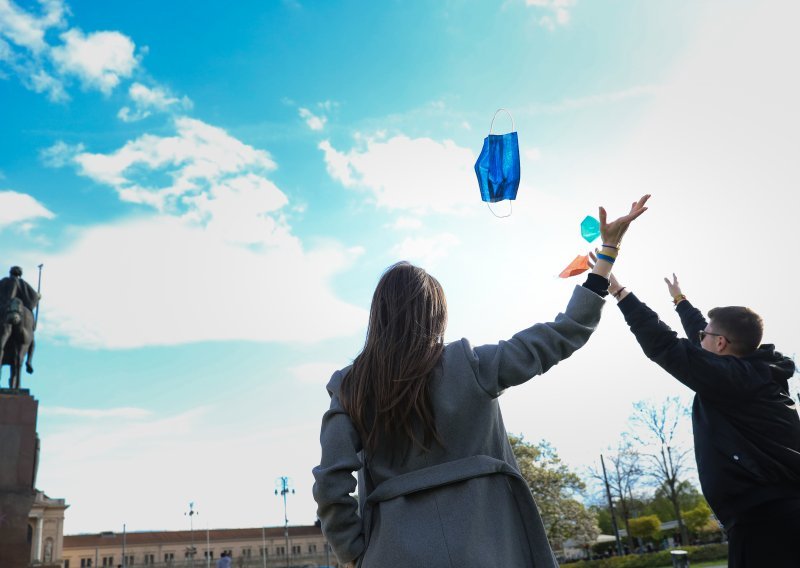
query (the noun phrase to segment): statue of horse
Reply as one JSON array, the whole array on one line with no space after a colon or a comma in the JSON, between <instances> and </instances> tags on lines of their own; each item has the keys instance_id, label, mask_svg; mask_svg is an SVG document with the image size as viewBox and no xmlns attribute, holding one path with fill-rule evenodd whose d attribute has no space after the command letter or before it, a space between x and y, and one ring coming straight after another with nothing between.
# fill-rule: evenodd
<instances>
[{"instance_id":1,"label":"statue of horse","mask_svg":"<svg viewBox=\"0 0 800 568\"><path fill-rule=\"evenodd\" d=\"M11 370L9 381L9 389L20 389L20 381L21 369L24 359L27 373L33 373L32 360L33 353L34 319L32 312L24 306L20 298L12 297L4 311L0 316L0 354L0 365L9 365Z\"/></svg>"}]
</instances>

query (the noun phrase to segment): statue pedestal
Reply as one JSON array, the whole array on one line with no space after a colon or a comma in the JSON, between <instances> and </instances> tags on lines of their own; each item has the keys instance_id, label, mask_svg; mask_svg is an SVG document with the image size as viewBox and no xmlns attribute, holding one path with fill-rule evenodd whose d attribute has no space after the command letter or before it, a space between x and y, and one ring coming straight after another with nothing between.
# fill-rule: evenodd
<instances>
[{"instance_id":1,"label":"statue pedestal","mask_svg":"<svg viewBox=\"0 0 800 568\"><path fill-rule=\"evenodd\" d=\"M25 390L0 389L0 566L4 568L27 568L31 561L31 545L28 518L35 496L34 486L37 463L37 438L36 429L38 402Z\"/></svg>"}]
</instances>

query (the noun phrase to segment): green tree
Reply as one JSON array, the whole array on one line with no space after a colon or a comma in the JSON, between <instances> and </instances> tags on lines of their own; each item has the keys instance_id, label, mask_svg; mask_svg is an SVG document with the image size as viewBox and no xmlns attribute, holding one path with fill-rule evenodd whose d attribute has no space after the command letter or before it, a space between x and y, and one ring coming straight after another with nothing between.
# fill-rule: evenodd
<instances>
[{"instance_id":1,"label":"green tree","mask_svg":"<svg viewBox=\"0 0 800 568\"><path fill-rule=\"evenodd\" d=\"M571 538L583 544L594 543L599 533L596 515L589 510L576 498L585 490L585 483L561 461L553 447L543 441L535 445L524 440L522 436L509 435L509 440L523 477L526 481L537 503L551 546L557 549L561 548L565 540Z\"/></svg>"},{"instance_id":2,"label":"green tree","mask_svg":"<svg viewBox=\"0 0 800 568\"><path fill-rule=\"evenodd\" d=\"M660 487L664 487L673 509L675 519L677 520L682 542L689 543L688 532L682 518L679 500L679 488L686 473L689 450L681 446L678 434L681 423L688 415L688 409L678 397L669 397L658 405L644 401L634 403L635 411L630 420L635 430L634 437L640 445L640 451L644 459L644 473L652 477Z\"/></svg>"},{"instance_id":3,"label":"green tree","mask_svg":"<svg viewBox=\"0 0 800 568\"><path fill-rule=\"evenodd\" d=\"M590 469L592 476L605 486L606 480L615 510L621 517L623 521L623 526L618 528L626 528L628 545L632 551L635 546L628 522L632 516L633 491L643 474L639 455L628 436L624 434L615 451L606 454L606 476L604 477L601 469L595 468ZM613 528L609 534L613 534Z\"/></svg>"},{"instance_id":4,"label":"green tree","mask_svg":"<svg viewBox=\"0 0 800 568\"><path fill-rule=\"evenodd\" d=\"M596 517L598 526L602 534L613 534L613 527L611 521L611 516L606 505L591 505L589 509Z\"/></svg>"},{"instance_id":5,"label":"green tree","mask_svg":"<svg viewBox=\"0 0 800 568\"><path fill-rule=\"evenodd\" d=\"M656 515L649 515L631 519L629 521L629 525L632 536L645 540L652 540L660 533L661 521Z\"/></svg>"},{"instance_id":6,"label":"green tree","mask_svg":"<svg viewBox=\"0 0 800 568\"><path fill-rule=\"evenodd\" d=\"M669 488L663 484L656 489L652 499L644 506L644 514L654 514L664 521L676 520L674 506L669 495ZM688 481L682 481L677 485L676 490L679 507L680 511L687 511L694 508L704 500L697 488Z\"/></svg>"},{"instance_id":7,"label":"green tree","mask_svg":"<svg viewBox=\"0 0 800 568\"><path fill-rule=\"evenodd\" d=\"M706 501L702 500L697 506L689 510L683 511L683 517L688 530L692 533L696 534L702 530L707 524L711 517L712 512Z\"/></svg>"}]
</instances>

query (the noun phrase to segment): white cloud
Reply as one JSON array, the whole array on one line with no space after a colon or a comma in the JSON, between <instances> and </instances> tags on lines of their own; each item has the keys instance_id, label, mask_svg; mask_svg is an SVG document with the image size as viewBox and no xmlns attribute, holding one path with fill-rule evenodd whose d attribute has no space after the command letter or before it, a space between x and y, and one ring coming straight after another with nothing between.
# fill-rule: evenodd
<instances>
[{"instance_id":1,"label":"white cloud","mask_svg":"<svg viewBox=\"0 0 800 568\"><path fill-rule=\"evenodd\" d=\"M149 417L152 413L148 410L139 408L129 407L122 407L103 409L94 409L44 406L40 408L40 413L47 416L63 416L92 419L103 419L107 418L122 419L136 419Z\"/></svg>"},{"instance_id":2,"label":"white cloud","mask_svg":"<svg viewBox=\"0 0 800 568\"><path fill-rule=\"evenodd\" d=\"M332 373L341 367L341 362L314 362L298 365L290 368L289 371L294 378L301 382L311 384L316 384L324 387L330 379Z\"/></svg>"},{"instance_id":3,"label":"white cloud","mask_svg":"<svg viewBox=\"0 0 800 568\"><path fill-rule=\"evenodd\" d=\"M527 148L522 152L525 158L531 161L539 161L541 158L541 150L538 148Z\"/></svg>"},{"instance_id":4,"label":"white cloud","mask_svg":"<svg viewBox=\"0 0 800 568\"><path fill-rule=\"evenodd\" d=\"M310 342L349 335L360 329L366 317L362 310L339 300L330 288L332 276L348 267L361 251L333 245L307 250L289 233L268 248L254 248L226 242L215 233L176 217L155 216L83 229L67 249L57 254L36 254L48 267L47 307L39 331L54 340L65 340L74 345L95 348L131 348L152 345L169 345L205 341L245 340L279 342Z\"/></svg>"},{"instance_id":5,"label":"white cloud","mask_svg":"<svg viewBox=\"0 0 800 568\"><path fill-rule=\"evenodd\" d=\"M0 62L8 62L12 61L13 57L13 52L11 46L5 41L0 36Z\"/></svg>"},{"instance_id":6,"label":"white cloud","mask_svg":"<svg viewBox=\"0 0 800 568\"><path fill-rule=\"evenodd\" d=\"M317 115L313 114L310 110L306 108L300 107L299 112L300 117L304 119L307 125L310 129L315 131L319 131L323 129L327 121L327 117L323 115Z\"/></svg>"},{"instance_id":7,"label":"white cloud","mask_svg":"<svg viewBox=\"0 0 800 568\"><path fill-rule=\"evenodd\" d=\"M81 30L74 28L60 35L64 44L52 49L51 56L57 68L62 75L76 75L85 86L95 88L107 95L118 85L121 79L130 77L139 63L135 55L135 45L131 39L120 32L112 31L93 32L86 35Z\"/></svg>"},{"instance_id":8,"label":"white cloud","mask_svg":"<svg viewBox=\"0 0 800 568\"><path fill-rule=\"evenodd\" d=\"M473 202L478 190L473 167L476 158L470 150L459 146L449 139L440 142L427 138L411 138L399 135L383 141L372 138L363 139L358 147L346 152L337 151L327 140L320 143L319 148L323 151L328 173L346 187L365 189L374 203L379 207L424 213L429 212L449 213L463 211L467 204Z\"/></svg>"},{"instance_id":9,"label":"white cloud","mask_svg":"<svg viewBox=\"0 0 800 568\"><path fill-rule=\"evenodd\" d=\"M85 88L97 89L108 95L124 79L130 77L138 65L133 41L122 33L115 31L103 31L86 34L76 28L68 29L59 36L62 43L58 45L48 42L47 31L53 29L66 28L67 7L63 0L38 0L41 7L39 13L22 8L10 0L0 0L0 78L4 69L19 77L25 87L38 93L44 93L51 101L62 102L69 99L66 86L72 78L77 78Z\"/></svg>"},{"instance_id":10,"label":"white cloud","mask_svg":"<svg viewBox=\"0 0 800 568\"><path fill-rule=\"evenodd\" d=\"M551 104L536 103L520 110L520 114L532 114L557 113L623 102L632 99L653 97L661 93L662 89L661 85L643 84L616 91L594 94L576 98L567 99Z\"/></svg>"},{"instance_id":11,"label":"white cloud","mask_svg":"<svg viewBox=\"0 0 800 568\"><path fill-rule=\"evenodd\" d=\"M263 175L277 167L268 153L243 143L223 130L194 119L178 117L175 121L176 135L163 137L146 134L125 144L122 148L108 154L80 152L73 159L81 174L115 189L122 200L151 206L159 211L185 215L189 219L220 229L230 240L240 242L267 242L283 231L281 218L267 219L264 214L275 212L287 203L287 197ZM53 154L59 155L58 148L52 147ZM162 178L167 178L170 182L164 186Z\"/></svg>"},{"instance_id":12,"label":"white cloud","mask_svg":"<svg viewBox=\"0 0 800 568\"><path fill-rule=\"evenodd\" d=\"M47 44L44 37L46 32L49 28L61 26L64 22L65 4L60 0L39 0L42 7L42 16L37 16L25 11L9 0L0 0L0 35L7 37L10 41L17 45L28 49L35 53L39 53L47 49Z\"/></svg>"},{"instance_id":13,"label":"white cloud","mask_svg":"<svg viewBox=\"0 0 800 568\"><path fill-rule=\"evenodd\" d=\"M55 215L30 195L8 190L4 191L0 190L0 229L6 226L27 222L37 218L53 219Z\"/></svg>"},{"instance_id":14,"label":"white cloud","mask_svg":"<svg viewBox=\"0 0 800 568\"><path fill-rule=\"evenodd\" d=\"M569 23L570 19L570 10L575 4L577 0L525 0L526 5L535 9L547 12L547 15L540 17L539 24L553 31L557 26L563 26Z\"/></svg>"},{"instance_id":15,"label":"white cloud","mask_svg":"<svg viewBox=\"0 0 800 568\"><path fill-rule=\"evenodd\" d=\"M83 152L85 148L83 144L70 145L61 140L51 146L40 151L39 156L41 161L48 167L62 167L73 161L75 157Z\"/></svg>"},{"instance_id":16,"label":"white cloud","mask_svg":"<svg viewBox=\"0 0 800 568\"><path fill-rule=\"evenodd\" d=\"M460 241L456 236L450 233L443 233L429 237L409 237L404 240L393 248L392 253L396 258L418 263L427 268L433 268L441 259L446 257L454 247L458 245Z\"/></svg>"},{"instance_id":17,"label":"white cloud","mask_svg":"<svg viewBox=\"0 0 800 568\"><path fill-rule=\"evenodd\" d=\"M243 340L304 342L349 335L361 327L363 311L338 299L330 289L331 278L364 252L358 247L346 249L335 243L320 245L308 251L292 232L286 214L290 200L266 175L277 167L269 154L244 143L220 129L194 119L177 118L175 136L144 135L107 154L85 152L60 142L43 153L43 158L56 166L68 160L77 166L79 173L114 189L122 200L152 207L156 213L109 225L99 225L76 231L71 245L46 259L53 291L48 294L48 311L42 330L51 336L82 346L118 348L220 340Z\"/></svg>"},{"instance_id":18,"label":"white cloud","mask_svg":"<svg viewBox=\"0 0 800 568\"><path fill-rule=\"evenodd\" d=\"M397 230L418 229L422 227L422 222L420 218L403 216L398 218L397 218L391 226L393 228Z\"/></svg>"},{"instance_id":19,"label":"white cloud","mask_svg":"<svg viewBox=\"0 0 800 568\"><path fill-rule=\"evenodd\" d=\"M346 187L351 187L354 185L353 172L350 165L348 156L336 150L332 146L328 140L324 140L317 145L324 153L324 158L329 175L340 182Z\"/></svg>"},{"instance_id":20,"label":"white cloud","mask_svg":"<svg viewBox=\"0 0 800 568\"><path fill-rule=\"evenodd\" d=\"M31 72L25 82L34 92L41 93L46 93L49 99L54 102L62 102L69 99L63 84L61 80L53 76L41 68Z\"/></svg>"},{"instance_id":21,"label":"white cloud","mask_svg":"<svg viewBox=\"0 0 800 568\"><path fill-rule=\"evenodd\" d=\"M173 110L189 110L192 106L191 100L185 96L181 98L173 96L165 89L161 87L149 87L137 82L130 86L129 95L134 105L133 109L127 106L120 109L117 116L125 122L132 122L148 117L154 112L167 112Z\"/></svg>"}]
</instances>

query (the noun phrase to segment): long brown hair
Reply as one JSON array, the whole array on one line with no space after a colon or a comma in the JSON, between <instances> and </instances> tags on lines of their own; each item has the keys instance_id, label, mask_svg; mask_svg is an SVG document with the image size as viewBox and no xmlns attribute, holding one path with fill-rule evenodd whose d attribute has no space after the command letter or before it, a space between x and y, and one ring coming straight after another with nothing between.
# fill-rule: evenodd
<instances>
[{"instance_id":1,"label":"long brown hair","mask_svg":"<svg viewBox=\"0 0 800 568\"><path fill-rule=\"evenodd\" d=\"M340 398L344 408L356 425L368 454L374 452L379 445L388 447L393 456L400 455L404 459L413 445L428 452L434 440L439 441L429 394L429 385L432 373L442 354L447 315L445 295L439 282L424 270L407 262L400 262L388 268L382 276L373 295L365 346L355 359L351 370L342 381ZM422 440L418 439L421 427Z\"/></svg>"}]
</instances>

